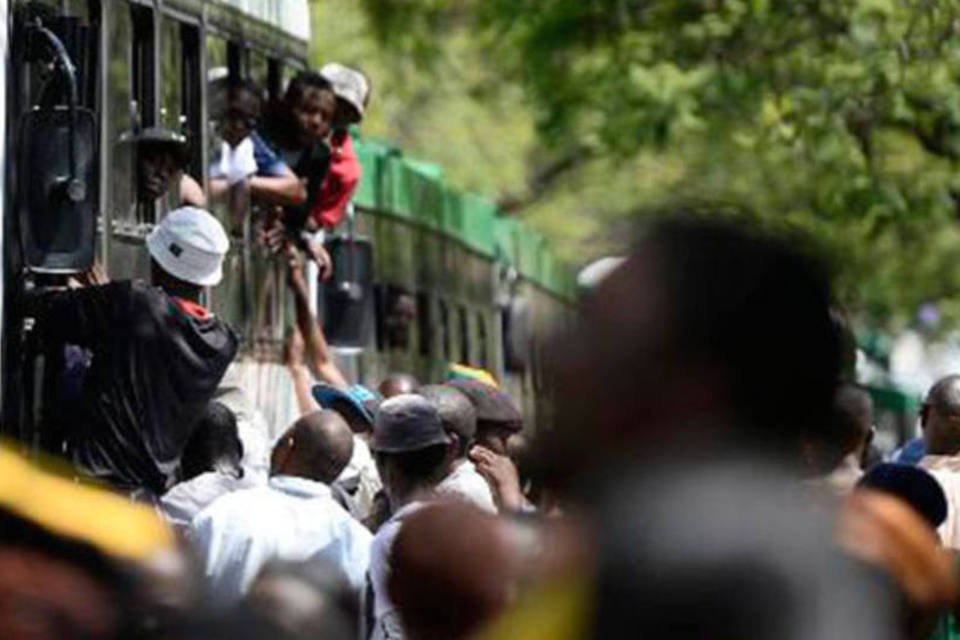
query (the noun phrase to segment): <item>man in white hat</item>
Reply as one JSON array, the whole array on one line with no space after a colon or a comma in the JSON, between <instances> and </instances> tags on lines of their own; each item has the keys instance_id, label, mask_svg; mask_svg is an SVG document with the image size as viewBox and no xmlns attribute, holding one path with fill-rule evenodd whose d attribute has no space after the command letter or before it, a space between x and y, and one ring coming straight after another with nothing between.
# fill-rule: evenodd
<instances>
[{"instance_id":1,"label":"man in white hat","mask_svg":"<svg viewBox=\"0 0 960 640\"><path fill-rule=\"evenodd\" d=\"M75 424L71 425L67 446L79 469L131 493L159 496L172 484L183 448L237 350L238 339L231 329L200 304L203 289L218 284L222 277L222 262L230 244L222 225L211 214L198 208L183 207L168 214L146 239L150 256L152 286L139 281L122 281L84 288L44 293L33 301L33 312L44 335L50 340L79 345L93 352L92 365L84 380Z\"/></svg>"}]
</instances>

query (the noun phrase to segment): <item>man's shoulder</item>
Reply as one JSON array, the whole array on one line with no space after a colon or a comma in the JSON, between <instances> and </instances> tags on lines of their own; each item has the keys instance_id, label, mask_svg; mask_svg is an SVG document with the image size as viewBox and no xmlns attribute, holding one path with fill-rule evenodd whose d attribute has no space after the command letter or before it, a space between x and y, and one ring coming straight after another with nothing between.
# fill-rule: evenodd
<instances>
[{"instance_id":1,"label":"man's shoulder","mask_svg":"<svg viewBox=\"0 0 960 640\"><path fill-rule=\"evenodd\" d=\"M265 505L270 502L272 492L267 487L257 486L233 491L220 496L198 514L193 520L194 526L204 523L214 523L220 521L235 521L245 519L259 519L264 516L263 512Z\"/></svg>"}]
</instances>

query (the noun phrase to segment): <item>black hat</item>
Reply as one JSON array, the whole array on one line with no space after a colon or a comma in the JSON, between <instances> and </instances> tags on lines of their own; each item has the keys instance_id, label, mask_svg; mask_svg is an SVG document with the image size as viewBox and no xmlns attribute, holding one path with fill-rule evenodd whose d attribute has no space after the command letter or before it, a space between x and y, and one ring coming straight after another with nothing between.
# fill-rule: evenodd
<instances>
[{"instance_id":1,"label":"black hat","mask_svg":"<svg viewBox=\"0 0 960 640\"><path fill-rule=\"evenodd\" d=\"M380 406L375 421L373 439L369 447L374 451L385 453L401 453L419 450L436 445L449 444L450 440L443 428L439 414L434 406L423 397L411 394L402 394L384 401Z\"/></svg>"},{"instance_id":2,"label":"black hat","mask_svg":"<svg viewBox=\"0 0 960 640\"><path fill-rule=\"evenodd\" d=\"M161 147L170 150L183 165L190 160L188 140L183 134L163 127L154 126L138 130L129 130L120 135L119 143L128 145Z\"/></svg>"},{"instance_id":3,"label":"black hat","mask_svg":"<svg viewBox=\"0 0 960 640\"><path fill-rule=\"evenodd\" d=\"M920 468L906 465L890 463L881 463L872 468L858 481L858 487L868 488L895 496L905 501L935 528L940 526L947 517L947 502L943 491L938 482L931 474Z\"/></svg>"},{"instance_id":4,"label":"black hat","mask_svg":"<svg viewBox=\"0 0 960 640\"><path fill-rule=\"evenodd\" d=\"M522 428L522 416L520 411L509 395L497 388L479 381L470 379L452 379L443 383L464 393L475 407L478 425L497 426L519 432Z\"/></svg>"}]
</instances>

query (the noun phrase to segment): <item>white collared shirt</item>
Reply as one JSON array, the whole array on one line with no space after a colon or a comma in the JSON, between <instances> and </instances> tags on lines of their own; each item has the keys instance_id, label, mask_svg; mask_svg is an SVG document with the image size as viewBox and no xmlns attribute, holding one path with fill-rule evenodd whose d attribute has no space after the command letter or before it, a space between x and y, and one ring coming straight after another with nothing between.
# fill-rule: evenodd
<instances>
[{"instance_id":1,"label":"white collared shirt","mask_svg":"<svg viewBox=\"0 0 960 640\"><path fill-rule=\"evenodd\" d=\"M263 566L271 561L301 561L318 558L341 570L357 592L362 588L369 563L372 534L335 502L327 485L303 478L288 476L273 476L267 486L238 491L221 497L194 518L191 528L194 539L203 559L204 569L212 595L219 604L228 605L242 598Z\"/></svg>"},{"instance_id":2,"label":"white collared shirt","mask_svg":"<svg viewBox=\"0 0 960 640\"><path fill-rule=\"evenodd\" d=\"M486 512L496 514L497 510L491 489L487 481L476 469L475 465L470 460L464 460L455 466L453 470L436 486L436 491L439 495L447 497L473 505Z\"/></svg>"},{"instance_id":3,"label":"white collared shirt","mask_svg":"<svg viewBox=\"0 0 960 640\"><path fill-rule=\"evenodd\" d=\"M215 471L211 471L175 485L160 498L159 507L162 515L172 526L188 528L195 516L221 497L229 493L254 487L258 484L246 474L240 478Z\"/></svg>"},{"instance_id":4,"label":"white collared shirt","mask_svg":"<svg viewBox=\"0 0 960 640\"><path fill-rule=\"evenodd\" d=\"M917 465L931 474L941 486L947 502L947 517L938 529L938 533L944 546L950 549L960 549L960 456L925 455Z\"/></svg>"},{"instance_id":5,"label":"white collared shirt","mask_svg":"<svg viewBox=\"0 0 960 640\"><path fill-rule=\"evenodd\" d=\"M405 636L398 612L389 595L387 585L390 573L391 558L394 542L400 530L404 518L426 506L429 502L415 501L402 507L386 522L378 530L371 548L369 575L370 587L369 592L373 598L372 608L373 621L368 636L371 640L401 639Z\"/></svg>"}]
</instances>

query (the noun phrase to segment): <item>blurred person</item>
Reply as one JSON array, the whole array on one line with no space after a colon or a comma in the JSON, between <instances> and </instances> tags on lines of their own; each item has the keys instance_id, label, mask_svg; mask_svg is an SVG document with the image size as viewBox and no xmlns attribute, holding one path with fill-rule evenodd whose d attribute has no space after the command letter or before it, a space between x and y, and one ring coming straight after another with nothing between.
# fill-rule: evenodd
<instances>
[{"instance_id":1,"label":"blurred person","mask_svg":"<svg viewBox=\"0 0 960 640\"><path fill-rule=\"evenodd\" d=\"M226 98L224 110L220 116L220 132L223 142L209 169L211 197L220 197L230 188L239 183L246 184L252 197L267 204L302 204L306 199L306 189L291 169L268 145L256 130L261 118L263 97L261 89L251 82L230 78L225 86Z\"/></svg>"},{"instance_id":2,"label":"blurred person","mask_svg":"<svg viewBox=\"0 0 960 640\"><path fill-rule=\"evenodd\" d=\"M844 454L840 464L828 473L807 481L808 486L815 487L838 497L842 497L851 491L863 475L862 460L864 453L872 438L873 428L873 404L868 392L859 386L844 382L838 388L835 398L836 420L841 431L838 444ZM816 467L815 460L824 454L808 450L804 452L808 459L808 466Z\"/></svg>"},{"instance_id":3,"label":"blurred person","mask_svg":"<svg viewBox=\"0 0 960 640\"><path fill-rule=\"evenodd\" d=\"M507 454L507 442L510 437L522 430L522 415L511 397L500 389L475 379L463 378L454 378L443 383L463 393L473 404L476 412L477 422L476 442L497 454L503 455Z\"/></svg>"},{"instance_id":4,"label":"blurred person","mask_svg":"<svg viewBox=\"0 0 960 640\"><path fill-rule=\"evenodd\" d=\"M419 381L412 374L396 372L390 374L381 381L378 387L378 390L381 396L386 399L398 395L415 393L420 386Z\"/></svg>"},{"instance_id":5,"label":"blurred person","mask_svg":"<svg viewBox=\"0 0 960 640\"><path fill-rule=\"evenodd\" d=\"M221 403L214 401L209 404L207 409L184 448L180 465L180 481L160 498L160 510L170 523L179 527L188 527L195 516L222 495L240 489L252 487L254 482L245 476L242 464L243 456L243 445L240 438L235 414Z\"/></svg>"},{"instance_id":6,"label":"blurred person","mask_svg":"<svg viewBox=\"0 0 960 640\"><path fill-rule=\"evenodd\" d=\"M476 433L476 414L472 404L465 395L453 388L441 385L429 385L420 388L416 393L427 399L437 410L443 427L452 442L452 452L451 471L437 486L436 490L439 495L463 501L489 513L496 513L497 509L490 486L484 476L479 473L468 455Z\"/></svg>"},{"instance_id":7,"label":"blurred person","mask_svg":"<svg viewBox=\"0 0 960 640\"><path fill-rule=\"evenodd\" d=\"M57 467L41 468L0 446L0 568L0 636L19 639L106 638L119 640L136 636L156 620L161 609L184 601L168 600L150 587L157 566L174 551L172 535L152 510L113 493L54 474Z\"/></svg>"},{"instance_id":8,"label":"blurred person","mask_svg":"<svg viewBox=\"0 0 960 640\"><path fill-rule=\"evenodd\" d=\"M520 552L504 522L467 504L447 503L426 506L405 518L394 541L387 585L390 596L399 613L405 634L418 640L453 640L470 638L504 611L515 593L521 563Z\"/></svg>"},{"instance_id":9,"label":"blurred person","mask_svg":"<svg viewBox=\"0 0 960 640\"><path fill-rule=\"evenodd\" d=\"M291 79L280 103L272 106L272 112L262 132L270 143L281 155L305 186L306 197L303 202L285 207L281 226L289 237L293 238L318 266L320 278L326 280L332 273L330 257L325 249L321 223L313 221L311 212L320 197L322 186L331 164L331 152L325 141L330 133L337 111L337 99L329 82L316 71L306 70L298 73Z\"/></svg>"},{"instance_id":10,"label":"blurred person","mask_svg":"<svg viewBox=\"0 0 960 640\"><path fill-rule=\"evenodd\" d=\"M857 484L854 499L847 502L841 510L838 530L839 544L852 556L881 567L894 579L904 597L901 625L907 638L955 638L956 622L948 608L956 608L959 594L956 556L942 549L936 530L947 517L947 502L940 485L930 474L920 468L899 464L879 464L868 471Z\"/></svg>"},{"instance_id":11,"label":"blurred person","mask_svg":"<svg viewBox=\"0 0 960 640\"><path fill-rule=\"evenodd\" d=\"M325 410L303 416L294 423L277 442L271 455L271 476L267 486L242 490L224 495L195 517L191 526L192 533L203 558L211 593L218 604L235 604L246 592L263 565L272 560L301 561L310 558L323 559L344 572L353 588L359 592L367 569L372 535L333 500L329 485L336 479L350 459L353 443L349 428L338 414Z\"/></svg>"},{"instance_id":12,"label":"blurred person","mask_svg":"<svg viewBox=\"0 0 960 640\"><path fill-rule=\"evenodd\" d=\"M819 445L834 458L817 462L826 471L841 461L833 400L840 375L839 337L831 317L831 286L825 268L805 250L802 238L784 238L726 221L680 212L645 229L629 258L598 285L583 309L583 321L556 352L556 428L543 443L557 455L541 455L539 461L574 480L596 472L609 472L619 461L633 465L655 452L659 457L669 450L681 459L708 457L712 451L741 452L778 460L798 472L804 443Z\"/></svg>"},{"instance_id":13,"label":"blurred person","mask_svg":"<svg viewBox=\"0 0 960 640\"><path fill-rule=\"evenodd\" d=\"M938 531L944 546L953 549L960 549L960 485L960 375L949 375L940 379L931 387L921 408L920 419L926 454L918 461L918 466L931 473L940 484L946 496L948 507L947 518Z\"/></svg>"},{"instance_id":14,"label":"blurred person","mask_svg":"<svg viewBox=\"0 0 960 640\"><path fill-rule=\"evenodd\" d=\"M384 401L377 414L371 448L374 452L391 512L390 518L378 529L371 548L368 592L373 598L368 601L366 613L367 637L375 640L405 637L399 616L388 590L387 581L391 573L391 557L393 544L404 519L435 499L435 487L448 472L448 449L450 441L443 428L439 414L432 404L422 397L413 395L399 395Z\"/></svg>"},{"instance_id":15,"label":"blurred person","mask_svg":"<svg viewBox=\"0 0 960 640\"><path fill-rule=\"evenodd\" d=\"M245 600L246 607L259 618L269 621L272 625L292 638L313 638L353 640L358 636L359 599L340 570L327 563L311 560L300 562L273 562L266 564L254 581Z\"/></svg>"},{"instance_id":16,"label":"blurred person","mask_svg":"<svg viewBox=\"0 0 960 640\"><path fill-rule=\"evenodd\" d=\"M346 421L354 434L354 446L352 458L335 484L350 496L351 503L362 520L372 511L375 496L383 487L368 444L373 426L373 415L380 401L378 396L362 385L350 385L334 361L320 324L311 311L303 261L294 247L288 243L286 250L288 265L288 281L294 296L296 315L296 328L287 345L288 363L301 413L307 413L323 407L337 412Z\"/></svg>"},{"instance_id":17,"label":"blurred person","mask_svg":"<svg viewBox=\"0 0 960 640\"><path fill-rule=\"evenodd\" d=\"M121 640L131 636L135 628L134 613L137 607L132 594L133 583L116 564L97 550L78 541L59 537L29 521L12 515L0 509L0 627L3 637L13 640L60 640L73 638L95 640Z\"/></svg>"},{"instance_id":18,"label":"blurred person","mask_svg":"<svg viewBox=\"0 0 960 640\"><path fill-rule=\"evenodd\" d=\"M347 207L361 179L362 168L355 152L349 131L350 127L362 121L369 98L370 90L368 78L361 71L336 63L328 63L321 68L320 75L329 82L336 97L336 107L328 143L330 151L330 162L317 199L309 212L314 225L324 229L333 229L343 220Z\"/></svg>"},{"instance_id":19,"label":"blurred person","mask_svg":"<svg viewBox=\"0 0 960 640\"><path fill-rule=\"evenodd\" d=\"M220 223L209 212L186 206L167 214L145 240L150 257L152 286L138 281L122 281L70 290L45 292L28 302L42 332L49 339L83 346L93 353L91 368L84 378L74 430L68 435L67 450L80 469L123 490L156 499L173 484L183 448L237 351L238 339L234 332L200 303L203 291L222 280L222 261L230 243Z\"/></svg>"},{"instance_id":20,"label":"blurred person","mask_svg":"<svg viewBox=\"0 0 960 640\"><path fill-rule=\"evenodd\" d=\"M646 227L630 256L601 282L584 304L579 325L554 344L555 428L537 443L537 461L546 479L587 529L584 544L595 551L574 577L562 610L573 615L569 628L582 623L583 637L616 637L628 629L637 636L789 638L894 637L897 626L891 615L896 594L887 582L831 548L833 517L810 507L795 486L804 469L802 449L810 444L832 454L817 461L820 469L829 470L843 458L833 401L841 374L839 336L830 317L831 289L827 270L807 250L802 238L778 236L723 220L723 212L677 212Z\"/></svg>"}]
</instances>

